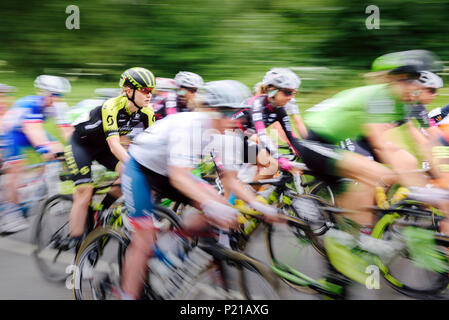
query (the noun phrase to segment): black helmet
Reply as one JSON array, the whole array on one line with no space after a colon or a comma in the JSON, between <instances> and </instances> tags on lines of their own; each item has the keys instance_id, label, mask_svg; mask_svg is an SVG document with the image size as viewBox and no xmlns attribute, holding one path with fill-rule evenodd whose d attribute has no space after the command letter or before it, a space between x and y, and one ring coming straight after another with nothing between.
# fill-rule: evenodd
<instances>
[{"instance_id":1,"label":"black helmet","mask_svg":"<svg viewBox=\"0 0 449 320\"><path fill-rule=\"evenodd\" d=\"M120 82L120 87L128 86L132 88L138 89L150 87L148 88L154 88L156 85L156 80L152 72L144 68L135 67L127 70L121 75Z\"/></svg>"}]
</instances>

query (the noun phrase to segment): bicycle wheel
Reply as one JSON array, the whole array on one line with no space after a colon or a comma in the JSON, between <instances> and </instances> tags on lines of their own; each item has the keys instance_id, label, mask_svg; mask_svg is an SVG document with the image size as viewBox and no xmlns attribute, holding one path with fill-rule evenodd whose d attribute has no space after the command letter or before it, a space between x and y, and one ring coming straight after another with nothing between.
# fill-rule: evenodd
<instances>
[{"instance_id":1,"label":"bicycle wheel","mask_svg":"<svg viewBox=\"0 0 449 320\"><path fill-rule=\"evenodd\" d=\"M91 232L82 243L76 258L73 270L72 283L71 283L75 300L113 300L117 299L118 295L114 295L114 289L119 288L123 261L126 249L129 243L129 238L125 233L118 229L109 226L98 228Z\"/></svg>"},{"instance_id":2,"label":"bicycle wheel","mask_svg":"<svg viewBox=\"0 0 449 320\"><path fill-rule=\"evenodd\" d=\"M217 245L211 244L204 245L200 244L197 248L201 253L201 257L194 259L190 259L188 270L196 270L189 266L196 265L197 271L189 272L189 274L183 274L181 284L179 290L180 294L176 296L176 299L197 300L238 300L246 299L255 300L266 300L281 299L278 289L278 279L270 269L259 262L243 254Z\"/></svg>"},{"instance_id":3,"label":"bicycle wheel","mask_svg":"<svg viewBox=\"0 0 449 320\"><path fill-rule=\"evenodd\" d=\"M298 223L282 224L275 224L267 226L265 235L268 254L272 268L276 274L278 274L285 283L296 290L312 293L317 293L316 289L323 287L317 280L324 277L327 272L327 261L325 258L325 251L321 244L311 232L307 230L307 225L303 222Z\"/></svg>"},{"instance_id":4,"label":"bicycle wheel","mask_svg":"<svg viewBox=\"0 0 449 320\"><path fill-rule=\"evenodd\" d=\"M279 300L284 298L280 287L279 279L275 273L270 269L268 267L253 259L246 256L241 259L236 260L238 267L240 276L239 280L244 297L248 300Z\"/></svg>"},{"instance_id":5,"label":"bicycle wheel","mask_svg":"<svg viewBox=\"0 0 449 320\"><path fill-rule=\"evenodd\" d=\"M73 202L72 195L55 195L46 200L43 205L39 216L36 218L32 234L32 243L36 246L33 252L34 259L39 269L46 280L56 282L64 281L70 273L66 268L73 263L75 256L75 249L68 251L62 251L55 249L55 243L69 235L69 215Z\"/></svg>"},{"instance_id":6,"label":"bicycle wheel","mask_svg":"<svg viewBox=\"0 0 449 320\"><path fill-rule=\"evenodd\" d=\"M388 284L398 291L409 296L420 299L448 299L449 295L445 292L449 284L449 278L447 270L438 272L425 267L421 264L415 262L406 245L403 243L402 248L390 261L385 261L377 260L378 265L382 271ZM431 254L435 254L440 256L444 260L446 265L449 265L448 257L449 241L449 237L435 235L435 247ZM401 234L402 228L392 223L386 228L382 234L382 239L385 240L404 242Z\"/></svg>"},{"instance_id":7,"label":"bicycle wheel","mask_svg":"<svg viewBox=\"0 0 449 320\"><path fill-rule=\"evenodd\" d=\"M332 205L335 205L335 197L334 193L331 188L328 184L322 181L320 181L311 187L309 192L310 194L315 195L323 199L327 202Z\"/></svg>"},{"instance_id":8,"label":"bicycle wheel","mask_svg":"<svg viewBox=\"0 0 449 320\"><path fill-rule=\"evenodd\" d=\"M235 270L230 266L226 266L224 261L215 259L201 250L201 258L197 255L193 257L186 258L182 263L173 268L166 265L157 258L150 259L149 266L149 273L148 282L152 292L161 299L170 300L235 300L244 299L237 282L230 283L227 276L232 273L231 280L237 279ZM197 253L200 248L195 248ZM188 256L193 256L191 251Z\"/></svg>"},{"instance_id":9,"label":"bicycle wheel","mask_svg":"<svg viewBox=\"0 0 449 320\"><path fill-rule=\"evenodd\" d=\"M319 242L317 237L324 234L333 224L333 217L325 210L320 207L329 207L331 205L321 197L311 194L305 194L301 195L295 195L290 197L292 203L283 205L283 210L285 214L299 219L308 225L312 233L316 238L317 243L321 248L324 253L324 246L321 240ZM296 231L306 237L308 237L300 228Z\"/></svg>"}]
</instances>

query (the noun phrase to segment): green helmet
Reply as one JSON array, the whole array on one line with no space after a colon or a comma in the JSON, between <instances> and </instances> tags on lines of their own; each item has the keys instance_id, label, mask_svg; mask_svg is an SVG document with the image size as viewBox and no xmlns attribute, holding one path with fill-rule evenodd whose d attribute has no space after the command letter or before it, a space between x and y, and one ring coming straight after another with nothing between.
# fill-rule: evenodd
<instances>
[{"instance_id":1,"label":"green helmet","mask_svg":"<svg viewBox=\"0 0 449 320\"><path fill-rule=\"evenodd\" d=\"M144 68L138 67L134 67L125 71L121 76L120 83L120 87L128 86L135 89L148 88L146 87L153 88L156 86L156 80L152 72Z\"/></svg>"},{"instance_id":2,"label":"green helmet","mask_svg":"<svg viewBox=\"0 0 449 320\"><path fill-rule=\"evenodd\" d=\"M406 67L413 68L417 71L421 71L425 70L432 71L439 71L441 68L441 66L436 55L429 51L425 50L409 50L407 51L403 51L386 54L379 57L374 60L372 64L371 71L374 72L387 71L391 71L400 70Z\"/></svg>"}]
</instances>

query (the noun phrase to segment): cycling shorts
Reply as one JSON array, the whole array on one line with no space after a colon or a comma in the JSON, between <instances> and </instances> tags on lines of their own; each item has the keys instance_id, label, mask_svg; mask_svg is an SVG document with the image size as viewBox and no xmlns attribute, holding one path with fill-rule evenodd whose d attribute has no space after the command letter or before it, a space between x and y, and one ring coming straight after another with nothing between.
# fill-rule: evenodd
<instances>
[{"instance_id":1,"label":"cycling shorts","mask_svg":"<svg viewBox=\"0 0 449 320\"><path fill-rule=\"evenodd\" d=\"M122 176L121 182L122 190L125 199L125 203L128 209L128 216L130 221L134 228L139 229L149 229L153 228L152 219L152 206L151 191L156 191L162 197L186 204L191 204L192 201L171 185L168 177L159 174L139 164L132 156L125 166Z\"/></svg>"},{"instance_id":2,"label":"cycling shorts","mask_svg":"<svg viewBox=\"0 0 449 320\"><path fill-rule=\"evenodd\" d=\"M98 148L91 147L83 143L74 135L71 136L70 143L65 148L64 150L67 166L71 174L71 178L74 182L75 186L82 184L92 183L91 165L95 159L96 161L111 171L116 171L119 161L112 153L109 148Z\"/></svg>"}]
</instances>

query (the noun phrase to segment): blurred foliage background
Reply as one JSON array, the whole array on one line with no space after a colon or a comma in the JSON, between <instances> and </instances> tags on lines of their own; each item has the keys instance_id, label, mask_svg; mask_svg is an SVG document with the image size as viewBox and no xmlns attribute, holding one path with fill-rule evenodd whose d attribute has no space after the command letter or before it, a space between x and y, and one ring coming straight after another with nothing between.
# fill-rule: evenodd
<instances>
[{"instance_id":1,"label":"blurred foliage background","mask_svg":"<svg viewBox=\"0 0 449 320\"><path fill-rule=\"evenodd\" d=\"M73 91L68 100L71 105L82 99L92 97L95 87L117 87L120 73L128 67L141 66L152 70L156 76L173 77L180 69L199 73L207 81L222 79L239 79L252 88L272 66L292 67L303 80L298 99L301 109L307 108L338 90L348 87L365 84L363 74L368 71L374 58L389 52L413 49L426 49L435 52L443 61L449 60L448 23L449 1L429 0L414 1L396 0L357 1L353 0L188 0L82 0L69 2L60 0L29 0L24 2L0 1L0 81L19 87L18 97L33 93L33 78L42 73L66 76L72 81ZM70 5L77 5L80 10L80 29L66 29L66 7ZM370 14L365 12L367 6L373 4L380 8L380 29L368 30L365 23ZM439 105L447 103L449 92L442 89L440 97L432 104ZM449 80L443 71L444 80Z\"/></svg>"}]
</instances>

